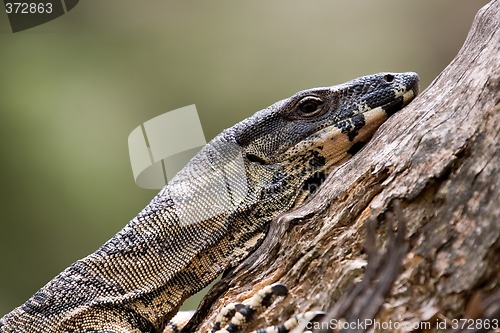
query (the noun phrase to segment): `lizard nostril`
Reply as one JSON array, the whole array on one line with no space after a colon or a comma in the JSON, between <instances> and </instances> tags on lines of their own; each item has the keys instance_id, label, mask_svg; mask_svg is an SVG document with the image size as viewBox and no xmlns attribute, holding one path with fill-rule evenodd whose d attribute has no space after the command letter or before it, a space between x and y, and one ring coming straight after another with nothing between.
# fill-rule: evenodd
<instances>
[{"instance_id":1,"label":"lizard nostril","mask_svg":"<svg viewBox=\"0 0 500 333\"><path fill-rule=\"evenodd\" d=\"M383 77L385 81L389 83L393 81L395 77L393 76L395 75L389 74L385 74L387 75L383 75L385 76Z\"/></svg>"}]
</instances>

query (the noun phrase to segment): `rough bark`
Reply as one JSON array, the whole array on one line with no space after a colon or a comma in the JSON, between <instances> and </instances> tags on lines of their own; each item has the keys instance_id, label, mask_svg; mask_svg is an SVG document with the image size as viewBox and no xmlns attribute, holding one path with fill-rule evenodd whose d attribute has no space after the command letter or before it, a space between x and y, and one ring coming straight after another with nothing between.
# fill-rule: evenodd
<instances>
[{"instance_id":1,"label":"rough bark","mask_svg":"<svg viewBox=\"0 0 500 333\"><path fill-rule=\"evenodd\" d=\"M285 283L291 292L286 298L277 301L251 325L250 329L261 328L284 321L293 314L315 309L332 313L335 306L351 297L356 284L364 280L366 286L360 294L381 290L369 283L367 264L376 257L365 253L373 250L373 244L366 243L366 226L369 220L378 220L376 248L389 248L386 256L406 246L400 266L395 260L380 260L376 266L394 265L392 276L380 274L373 283L389 281L388 291L375 296L382 299L375 312L379 322L433 322L469 317L483 317L497 315L490 307L498 306L500 297L493 297L500 290L500 153L499 149L500 115L500 0L493 0L478 13L464 45L454 60L408 107L396 114L383 125L370 143L347 163L332 172L317 194L306 205L273 221L263 245L234 271L230 272L212 289L201 307L197 320L202 320L198 330L207 331L213 323L218 310L227 303L246 299L263 286L276 282ZM397 198L406 223L406 240L398 243L399 247L390 244L391 234L384 225ZM486 304L489 295L491 305Z\"/></svg>"}]
</instances>

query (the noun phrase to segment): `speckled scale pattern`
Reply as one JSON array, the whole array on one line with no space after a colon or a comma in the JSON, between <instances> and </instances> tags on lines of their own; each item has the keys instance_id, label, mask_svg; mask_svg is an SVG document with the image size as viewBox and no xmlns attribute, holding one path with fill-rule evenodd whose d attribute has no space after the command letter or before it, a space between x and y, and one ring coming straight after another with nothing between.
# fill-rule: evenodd
<instances>
[{"instance_id":1,"label":"speckled scale pattern","mask_svg":"<svg viewBox=\"0 0 500 333\"><path fill-rule=\"evenodd\" d=\"M94 253L75 262L43 287L25 303L0 319L0 332L52 333L57 332L162 332L183 301L207 285L228 268L236 265L262 242L267 224L280 214L301 203L309 194L309 187L303 185L314 175L320 173L326 174L331 167L346 160L350 156L349 149L360 142L366 142L385 119L413 99L418 90L418 76L414 73L382 73L363 77L340 85L302 91L263 110L224 131L207 144L151 202L117 234Z\"/></svg>"}]
</instances>

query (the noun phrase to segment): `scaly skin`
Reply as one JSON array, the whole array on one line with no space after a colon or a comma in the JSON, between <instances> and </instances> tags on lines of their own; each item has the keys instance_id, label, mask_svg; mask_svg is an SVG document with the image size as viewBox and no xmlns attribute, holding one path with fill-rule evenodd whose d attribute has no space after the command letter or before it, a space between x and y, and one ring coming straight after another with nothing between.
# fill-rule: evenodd
<instances>
[{"instance_id":1,"label":"scaly skin","mask_svg":"<svg viewBox=\"0 0 500 333\"><path fill-rule=\"evenodd\" d=\"M236 265L258 246L265 235L267 224L277 216L302 202L316 184L333 166L343 162L374 134L376 130L388 117L412 100L418 89L418 76L414 73L382 73L360 78L341 85L302 91L263 110L224 131L204 147L168 185L127 225L94 253L74 263L53 279L25 303L0 319L0 333L17 332L162 332L169 320L177 311L184 300L206 286L225 270Z\"/></svg>"}]
</instances>

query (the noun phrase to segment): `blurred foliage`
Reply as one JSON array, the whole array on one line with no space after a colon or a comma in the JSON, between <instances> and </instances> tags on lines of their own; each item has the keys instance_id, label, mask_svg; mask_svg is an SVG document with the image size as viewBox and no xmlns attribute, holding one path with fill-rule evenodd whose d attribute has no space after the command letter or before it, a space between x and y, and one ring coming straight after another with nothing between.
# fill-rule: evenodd
<instances>
[{"instance_id":1,"label":"blurred foliage","mask_svg":"<svg viewBox=\"0 0 500 333\"><path fill-rule=\"evenodd\" d=\"M421 75L422 87L426 87L452 59L464 41L475 13L486 1L454 0L386 1L290 1L164 1L84 0L65 16L35 28L12 34L5 14L0 14L0 134L1 138L0 293L0 316L23 302L70 263L92 252L120 229L145 206L155 193L135 187L129 163L127 138L132 129L156 115L190 104L197 105L207 139L258 110L301 89L340 83L362 75L383 71L416 71Z\"/></svg>"}]
</instances>

